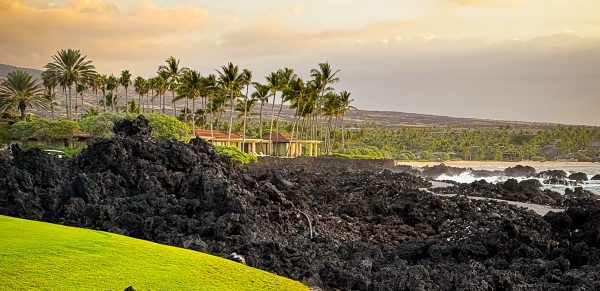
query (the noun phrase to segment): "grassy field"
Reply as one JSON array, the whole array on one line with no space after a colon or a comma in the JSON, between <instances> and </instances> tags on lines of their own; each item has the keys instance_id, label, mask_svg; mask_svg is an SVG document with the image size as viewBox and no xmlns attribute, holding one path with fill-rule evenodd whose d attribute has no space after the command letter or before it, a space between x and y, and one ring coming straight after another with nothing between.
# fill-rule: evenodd
<instances>
[{"instance_id":1,"label":"grassy field","mask_svg":"<svg viewBox=\"0 0 600 291\"><path fill-rule=\"evenodd\" d=\"M199 252L163 245L109 233L8 217L0 215L0 290L122 290L131 285L137 290L308 290L301 283L281 277L231 261Z\"/></svg>"}]
</instances>

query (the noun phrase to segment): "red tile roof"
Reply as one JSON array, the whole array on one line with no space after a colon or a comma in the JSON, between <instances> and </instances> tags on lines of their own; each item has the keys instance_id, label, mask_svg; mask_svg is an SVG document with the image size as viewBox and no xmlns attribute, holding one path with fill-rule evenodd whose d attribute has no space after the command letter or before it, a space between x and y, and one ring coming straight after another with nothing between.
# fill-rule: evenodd
<instances>
[{"instance_id":1,"label":"red tile roof","mask_svg":"<svg viewBox=\"0 0 600 291\"><path fill-rule=\"evenodd\" d=\"M286 133L282 133L276 134L274 132L271 139L269 134L267 134L262 137L264 140L268 140L272 139L273 142L289 142L291 139L291 135ZM298 140L298 137L294 137L294 140Z\"/></svg>"},{"instance_id":2,"label":"red tile roof","mask_svg":"<svg viewBox=\"0 0 600 291\"><path fill-rule=\"evenodd\" d=\"M215 130L213 130L212 136L210 130L198 129L195 131L197 137L204 138L210 138L214 136L215 139L228 139L228 133L223 132ZM242 136L239 135L234 133L231 133L231 139L242 139Z\"/></svg>"}]
</instances>

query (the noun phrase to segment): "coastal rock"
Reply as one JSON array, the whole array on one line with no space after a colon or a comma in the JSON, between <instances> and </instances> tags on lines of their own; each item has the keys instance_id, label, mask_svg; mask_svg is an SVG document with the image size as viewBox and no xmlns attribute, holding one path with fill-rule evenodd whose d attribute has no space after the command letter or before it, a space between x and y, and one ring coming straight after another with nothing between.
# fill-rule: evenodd
<instances>
[{"instance_id":1,"label":"coastal rock","mask_svg":"<svg viewBox=\"0 0 600 291\"><path fill-rule=\"evenodd\" d=\"M422 170L421 174L425 176L430 177L435 179L444 174L450 176L460 175L461 174L467 171L468 170L463 168L449 167L442 163L442 164L435 165L430 167L426 167Z\"/></svg>"},{"instance_id":2,"label":"coastal rock","mask_svg":"<svg viewBox=\"0 0 600 291\"><path fill-rule=\"evenodd\" d=\"M537 174L537 178L550 179L563 180L567 178L567 176L568 176L566 172L562 170L546 170L548 171L543 171Z\"/></svg>"},{"instance_id":3,"label":"coastal rock","mask_svg":"<svg viewBox=\"0 0 600 291\"><path fill-rule=\"evenodd\" d=\"M536 171L534 167L529 166L516 165L516 166L507 168L503 171L506 176L515 177L535 177L536 175Z\"/></svg>"},{"instance_id":4,"label":"coastal rock","mask_svg":"<svg viewBox=\"0 0 600 291\"><path fill-rule=\"evenodd\" d=\"M600 174L597 174L593 176L590 180L592 180L596 181L600 180Z\"/></svg>"},{"instance_id":5,"label":"coastal rock","mask_svg":"<svg viewBox=\"0 0 600 291\"><path fill-rule=\"evenodd\" d=\"M574 180L578 182L588 181L588 177L587 174L580 172L576 173L573 173L568 176L568 177L570 180Z\"/></svg>"}]
</instances>

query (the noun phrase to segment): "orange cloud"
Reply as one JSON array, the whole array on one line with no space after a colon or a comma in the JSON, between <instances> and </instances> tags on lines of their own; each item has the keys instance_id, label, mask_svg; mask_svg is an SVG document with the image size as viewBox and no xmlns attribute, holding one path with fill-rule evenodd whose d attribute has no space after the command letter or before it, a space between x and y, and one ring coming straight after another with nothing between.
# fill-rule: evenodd
<instances>
[{"instance_id":1,"label":"orange cloud","mask_svg":"<svg viewBox=\"0 0 600 291\"><path fill-rule=\"evenodd\" d=\"M453 3L464 6L468 6L483 5L499 7L506 8L512 8L520 6L522 4L522 0L452 0Z\"/></svg>"},{"instance_id":2,"label":"orange cloud","mask_svg":"<svg viewBox=\"0 0 600 291\"><path fill-rule=\"evenodd\" d=\"M138 2L129 9L125 10L101 0L71 0L66 6L36 6L21 0L0 0L0 48L0 57L4 62L39 68L50 60L50 55L60 48L78 48L95 60L110 60L114 61L140 58L144 56L154 56L160 60L164 57L166 47L176 53L182 37L201 31L210 24L211 15L206 9L188 8L170 8L160 7L148 0Z\"/></svg>"}]
</instances>

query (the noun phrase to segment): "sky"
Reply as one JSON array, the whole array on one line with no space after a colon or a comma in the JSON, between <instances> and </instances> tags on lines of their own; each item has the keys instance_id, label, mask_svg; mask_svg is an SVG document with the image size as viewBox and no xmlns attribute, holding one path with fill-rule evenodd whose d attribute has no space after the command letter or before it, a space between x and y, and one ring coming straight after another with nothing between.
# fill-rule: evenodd
<instances>
[{"instance_id":1,"label":"sky","mask_svg":"<svg viewBox=\"0 0 600 291\"><path fill-rule=\"evenodd\" d=\"M99 72L117 74L124 69L145 77L152 76L165 59L172 55L180 59L182 65L208 74L230 61L253 72L255 81L262 82L269 72L290 66L304 79L309 79L309 70L324 61L340 71L341 80L334 88L351 92L355 107L362 109L398 111L464 117L600 125L600 1L594 0L327 0L292 1L288 0L255 0L251 1L145 0L118 1L104 0L0 0L0 63L41 69L58 49L78 48L93 61Z\"/></svg>"}]
</instances>

